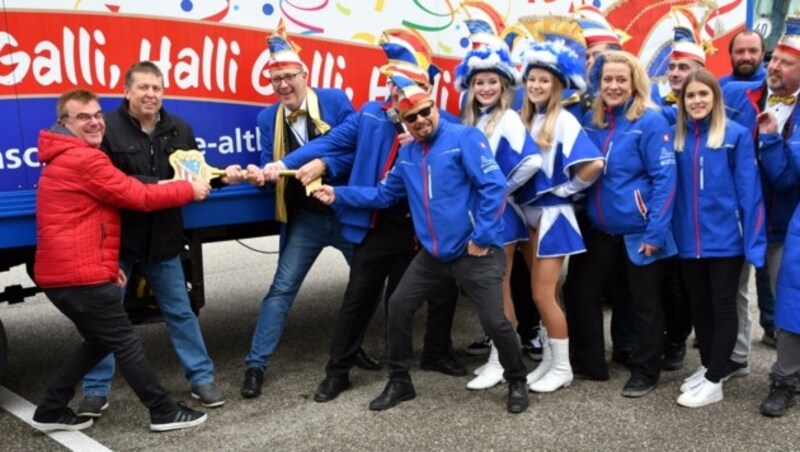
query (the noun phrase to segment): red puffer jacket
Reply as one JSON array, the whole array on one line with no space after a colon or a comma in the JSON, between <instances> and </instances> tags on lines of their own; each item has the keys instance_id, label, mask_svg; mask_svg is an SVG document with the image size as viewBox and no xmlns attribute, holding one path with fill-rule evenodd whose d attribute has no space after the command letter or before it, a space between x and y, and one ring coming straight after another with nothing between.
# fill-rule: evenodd
<instances>
[{"instance_id":1,"label":"red puffer jacket","mask_svg":"<svg viewBox=\"0 0 800 452\"><path fill-rule=\"evenodd\" d=\"M114 281L118 275L118 260L120 244L120 231L119 208L148 211L180 206L193 200L193 189L190 183L184 181L158 185L145 185L115 168L107 156L101 150L91 147L62 128L61 130L41 131L39 138L39 159L44 165L38 185L36 213L38 242L34 270L36 283L43 288L50 288L96 284Z\"/></svg>"}]
</instances>

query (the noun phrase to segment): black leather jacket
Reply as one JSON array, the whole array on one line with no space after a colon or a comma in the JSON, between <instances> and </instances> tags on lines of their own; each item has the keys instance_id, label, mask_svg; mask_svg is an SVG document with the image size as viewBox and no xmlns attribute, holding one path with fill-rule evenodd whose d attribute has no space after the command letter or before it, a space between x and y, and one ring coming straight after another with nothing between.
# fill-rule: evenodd
<instances>
[{"instance_id":1,"label":"black leather jacket","mask_svg":"<svg viewBox=\"0 0 800 452\"><path fill-rule=\"evenodd\" d=\"M169 154L180 149L197 149L197 144L191 126L179 118L168 114L162 107L160 111L160 118L153 133L149 135L142 130L139 122L128 113L128 102L124 100L118 109L106 115L106 127L102 148L110 157L114 165L127 174L135 177L145 183L156 183L160 180L172 179L174 172L168 161ZM183 247L182 239L183 223L180 207L149 213L145 213L121 210L122 233L120 259L144 262L155 262L170 259L178 255Z\"/></svg>"}]
</instances>

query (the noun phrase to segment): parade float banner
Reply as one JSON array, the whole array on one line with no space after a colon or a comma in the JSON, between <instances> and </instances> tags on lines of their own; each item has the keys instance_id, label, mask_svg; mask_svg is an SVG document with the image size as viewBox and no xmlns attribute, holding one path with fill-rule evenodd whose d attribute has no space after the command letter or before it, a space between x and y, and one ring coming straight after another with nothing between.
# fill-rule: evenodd
<instances>
[{"instance_id":1,"label":"parade float banner","mask_svg":"<svg viewBox=\"0 0 800 452\"><path fill-rule=\"evenodd\" d=\"M258 162L261 138L254 121L259 111L276 100L266 68L270 54L265 41L283 19L293 41L301 47L300 56L309 69L309 86L341 88L357 108L365 102L386 97L386 79L378 72L386 57L378 45L381 30L400 27L417 30L426 40L435 54L434 63L442 69L434 83L434 97L441 107L458 114L459 98L453 86L453 69L470 45L464 21L471 12L462 3L448 0L206 0L5 0L0 26L0 117L5 131L0 137L0 191L34 188L40 172L35 148L38 131L55 123L55 100L62 91L79 86L98 92L104 111L116 109L122 100L125 70L139 60L152 60L165 72L165 107L192 124L208 163L217 167ZM610 22L629 38L623 47L639 56L654 77L663 70L675 20L669 10L675 5L695 5L687 1L624 0L593 3L607 13ZM697 14L708 16L703 35L721 51L709 58L709 68L720 74L728 72L727 44L731 34L744 26L747 4L741 0L728 0L718 4L700 3ZM552 14L568 15L574 5L570 0L493 0L490 4L512 24L521 16Z\"/></svg>"}]
</instances>

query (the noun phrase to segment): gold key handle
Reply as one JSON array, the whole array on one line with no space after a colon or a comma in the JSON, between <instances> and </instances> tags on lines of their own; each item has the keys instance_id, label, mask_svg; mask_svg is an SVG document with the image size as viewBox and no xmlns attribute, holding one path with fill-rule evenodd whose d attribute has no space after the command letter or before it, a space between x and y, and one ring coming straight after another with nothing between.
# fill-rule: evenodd
<instances>
[{"instance_id":1,"label":"gold key handle","mask_svg":"<svg viewBox=\"0 0 800 452\"><path fill-rule=\"evenodd\" d=\"M315 190L322 186L322 181L320 177L316 179L312 180L309 184L305 186L306 195L311 196ZM283 177L293 177L297 175L297 170L282 170L277 173Z\"/></svg>"},{"instance_id":2,"label":"gold key handle","mask_svg":"<svg viewBox=\"0 0 800 452\"><path fill-rule=\"evenodd\" d=\"M191 181L200 179L208 181L216 177L224 176L226 171L211 166L206 163L204 156L199 150L175 150L169 157L169 161L175 173L173 179Z\"/></svg>"}]
</instances>

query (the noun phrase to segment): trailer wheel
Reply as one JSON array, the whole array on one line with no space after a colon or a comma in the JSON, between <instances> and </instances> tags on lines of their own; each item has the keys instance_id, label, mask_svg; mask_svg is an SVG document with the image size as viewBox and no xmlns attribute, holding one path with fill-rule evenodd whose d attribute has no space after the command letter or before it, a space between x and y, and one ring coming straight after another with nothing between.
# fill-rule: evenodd
<instances>
[{"instance_id":1,"label":"trailer wheel","mask_svg":"<svg viewBox=\"0 0 800 452\"><path fill-rule=\"evenodd\" d=\"M4 328L1 320L0 323L0 381L2 383L4 374L6 369L7 361L7 341Z\"/></svg>"}]
</instances>

